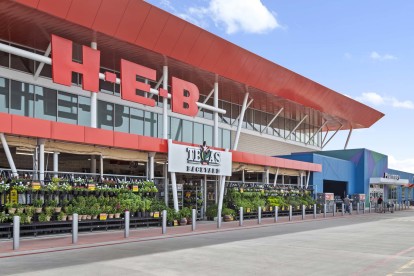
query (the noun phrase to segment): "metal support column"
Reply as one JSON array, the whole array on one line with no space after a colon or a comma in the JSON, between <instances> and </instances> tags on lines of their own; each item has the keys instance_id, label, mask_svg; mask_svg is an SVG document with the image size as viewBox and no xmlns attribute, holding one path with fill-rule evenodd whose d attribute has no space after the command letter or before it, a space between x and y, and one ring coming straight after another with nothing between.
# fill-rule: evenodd
<instances>
[{"instance_id":1,"label":"metal support column","mask_svg":"<svg viewBox=\"0 0 414 276\"><path fill-rule=\"evenodd\" d=\"M360 205L358 201L356 205L357 210L357 214L359 214L360 210Z\"/></svg>"},{"instance_id":2,"label":"metal support column","mask_svg":"<svg viewBox=\"0 0 414 276\"><path fill-rule=\"evenodd\" d=\"M276 223L278 220L278 213L279 209L278 211L278 206L275 206L275 213L274 222Z\"/></svg>"},{"instance_id":3,"label":"metal support column","mask_svg":"<svg viewBox=\"0 0 414 276\"><path fill-rule=\"evenodd\" d=\"M175 211L179 212L178 202L177 185L176 180L176 176L175 172L171 172L172 191L173 195L173 202Z\"/></svg>"},{"instance_id":4,"label":"metal support column","mask_svg":"<svg viewBox=\"0 0 414 276\"><path fill-rule=\"evenodd\" d=\"M164 164L163 166L164 184L164 201L166 206L168 206L169 202L169 188L168 171L168 164Z\"/></svg>"},{"instance_id":5,"label":"metal support column","mask_svg":"<svg viewBox=\"0 0 414 276\"><path fill-rule=\"evenodd\" d=\"M306 215L305 212L305 207L306 209L305 205L302 205L302 220L304 220Z\"/></svg>"},{"instance_id":6,"label":"metal support column","mask_svg":"<svg viewBox=\"0 0 414 276\"><path fill-rule=\"evenodd\" d=\"M202 217L206 217L207 201L207 175L204 175L203 188L203 208L204 214L203 212Z\"/></svg>"},{"instance_id":7,"label":"metal support column","mask_svg":"<svg viewBox=\"0 0 414 276\"><path fill-rule=\"evenodd\" d=\"M327 212L326 208L327 210L326 206L327 207L325 203L323 206L323 217L326 218L326 210Z\"/></svg>"},{"instance_id":8,"label":"metal support column","mask_svg":"<svg viewBox=\"0 0 414 276\"><path fill-rule=\"evenodd\" d=\"M334 202L333 209L333 216L337 215L336 214L336 205Z\"/></svg>"},{"instance_id":9,"label":"metal support column","mask_svg":"<svg viewBox=\"0 0 414 276\"><path fill-rule=\"evenodd\" d=\"M78 242L78 214L76 213L73 214L72 227L72 243L75 244Z\"/></svg>"},{"instance_id":10,"label":"metal support column","mask_svg":"<svg viewBox=\"0 0 414 276\"><path fill-rule=\"evenodd\" d=\"M294 129L291 130L289 134L284 138L287 139L291 137L292 133L294 133L296 130L304 121L308 116L309 115L305 115L294 128Z\"/></svg>"},{"instance_id":11,"label":"metal support column","mask_svg":"<svg viewBox=\"0 0 414 276\"><path fill-rule=\"evenodd\" d=\"M344 205L344 203L342 203L341 208L342 212L342 216L344 216L345 212Z\"/></svg>"},{"instance_id":12,"label":"metal support column","mask_svg":"<svg viewBox=\"0 0 414 276\"><path fill-rule=\"evenodd\" d=\"M243 215L244 217L243 207L240 207L239 212L239 226L243 226Z\"/></svg>"},{"instance_id":13,"label":"metal support column","mask_svg":"<svg viewBox=\"0 0 414 276\"><path fill-rule=\"evenodd\" d=\"M168 97L163 97L163 139L168 139L168 116L167 112L168 102ZM168 66L163 66L163 89L168 91Z\"/></svg>"},{"instance_id":14,"label":"metal support column","mask_svg":"<svg viewBox=\"0 0 414 276\"><path fill-rule=\"evenodd\" d=\"M13 176L16 177L18 176L16 167L9 148L8 145L7 141L5 137L4 133L0 133L0 137L3 148L6 155L6 157L8 161Z\"/></svg>"},{"instance_id":15,"label":"metal support column","mask_svg":"<svg viewBox=\"0 0 414 276\"><path fill-rule=\"evenodd\" d=\"M222 210L224 195L225 182L226 178L225 176L221 176L220 179L220 190L218 206L217 223L217 227L219 228L221 227L221 223L222 219L221 218Z\"/></svg>"},{"instance_id":16,"label":"metal support column","mask_svg":"<svg viewBox=\"0 0 414 276\"><path fill-rule=\"evenodd\" d=\"M218 118L218 112L216 111L214 111L214 119L213 144L214 147L219 147L219 137ZM215 82L214 85L214 107L217 108L218 108L218 82Z\"/></svg>"},{"instance_id":17,"label":"metal support column","mask_svg":"<svg viewBox=\"0 0 414 276\"><path fill-rule=\"evenodd\" d=\"M162 212L162 234L166 234L167 230L167 212L168 211L164 210Z\"/></svg>"},{"instance_id":18,"label":"metal support column","mask_svg":"<svg viewBox=\"0 0 414 276\"><path fill-rule=\"evenodd\" d=\"M262 210L261 206L258 206L258 224L261 224L262 214Z\"/></svg>"},{"instance_id":19,"label":"metal support column","mask_svg":"<svg viewBox=\"0 0 414 276\"><path fill-rule=\"evenodd\" d=\"M313 206L313 218L316 219L317 215L316 216L317 212L316 214L317 210L317 206L315 203Z\"/></svg>"},{"instance_id":20,"label":"metal support column","mask_svg":"<svg viewBox=\"0 0 414 276\"><path fill-rule=\"evenodd\" d=\"M125 211L124 218L125 225L124 232L124 238L128 238L129 237L130 223L130 213L129 211Z\"/></svg>"},{"instance_id":21,"label":"metal support column","mask_svg":"<svg viewBox=\"0 0 414 276\"><path fill-rule=\"evenodd\" d=\"M277 182L277 180L279 172L279 168L277 168L275 174L274 182L274 186L276 186Z\"/></svg>"},{"instance_id":22,"label":"metal support column","mask_svg":"<svg viewBox=\"0 0 414 276\"><path fill-rule=\"evenodd\" d=\"M91 157L91 172L92 174L96 174L96 157L97 156L93 155Z\"/></svg>"},{"instance_id":23,"label":"metal support column","mask_svg":"<svg viewBox=\"0 0 414 276\"><path fill-rule=\"evenodd\" d=\"M197 216L196 209L192 209L192 231L195 231L196 229L196 220Z\"/></svg>"},{"instance_id":24,"label":"metal support column","mask_svg":"<svg viewBox=\"0 0 414 276\"><path fill-rule=\"evenodd\" d=\"M20 241L20 217L18 216L13 216L13 250L17 250L19 249Z\"/></svg>"},{"instance_id":25,"label":"metal support column","mask_svg":"<svg viewBox=\"0 0 414 276\"><path fill-rule=\"evenodd\" d=\"M363 208L362 209L364 215L365 213L365 202L362 203Z\"/></svg>"},{"instance_id":26,"label":"metal support column","mask_svg":"<svg viewBox=\"0 0 414 276\"><path fill-rule=\"evenodd\" d=\"M351 125L348 136L347 137L346 144L345 142L344 150L346 150L352 133L353 128L352 130L352 126Z\"/></svg>"},{"instance_id":27,"label":"metal support column","mask_svg":"<svg viewBox=\"0 0 414 276\"><path fill-rule=\"evenodd\" d=\"M58 165L59 153L57 152L53 152L53 167L54 177L57 178L58 176Z\"/></svg>"},{"instance_id":28,"label":"metal support column","mask_svg":"<svg viewBox=\"0 0 414 276\"><path fill-rule=\"evenodd\" d=\"M39 151L39 179L42 184L43 184L44 179L45 175L45 160L44 149L45 143L44 139L38 139Z\"/></svg>"},{"instance_id":29,"label":"metal support column","mask_svg":"<svg viewBox=\"0 0 414 276\"><path fill-rule=\"evenodd\" d=\"M293 220L292 219L292 205L289 205L289 221Z\"/></svg>"},{"instance_id":30,"label":"metal support column","mask_svg":"<svg viewBox=\"0 0 414 276\"><path fill-rule=\"evenodd\" d=\"M250 93L246 92L243 102L242 108L241 112L238 126L234 143L233 150L237 150L238 142L239 142L240 134L244 117L244 116L246 110L247 102L249 94Z\"/></svg>"},{"instance_id":31,"label":"metal support column","mask_svg":"<svg viewBox=\"0 0 414 276\"><path fill-rule=\"evenodd\" d=\"M150 181L154 181L154 171L155 165L154 158L156 153L154 152L149 152L148 155L149 159L148 163L149 161L149 176L148 176Z\"/></svg>"},{"instance_id":32,"label":"metal support column","mask_svg":"<svg viewBox=\"0 0 414 276\"><path fill-rule=\"evenodd\" d=\"M100 168L99 172L100 170L100 175L101 179L103 178L104 170L104 165L103 167L104 160L102 155L100 155Z\"/></svg>"}]
</instances>

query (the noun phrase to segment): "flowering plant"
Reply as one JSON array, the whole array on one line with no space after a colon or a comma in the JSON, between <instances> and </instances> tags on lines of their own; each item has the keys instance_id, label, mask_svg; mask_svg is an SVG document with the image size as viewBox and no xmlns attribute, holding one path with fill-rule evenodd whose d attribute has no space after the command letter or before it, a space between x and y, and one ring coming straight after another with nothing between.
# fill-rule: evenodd
<instances>
[{"instance_id":1,"label":"flowering plant","mask_svg":"<svg viewBox=\"0 0 414 276\"><path fill-rule=\"evenodd\" d=\"M0 184L0 193L6 192L10 190L10 184L6 183L5 184L3 180Z\"/></svg>"}]
</instances>

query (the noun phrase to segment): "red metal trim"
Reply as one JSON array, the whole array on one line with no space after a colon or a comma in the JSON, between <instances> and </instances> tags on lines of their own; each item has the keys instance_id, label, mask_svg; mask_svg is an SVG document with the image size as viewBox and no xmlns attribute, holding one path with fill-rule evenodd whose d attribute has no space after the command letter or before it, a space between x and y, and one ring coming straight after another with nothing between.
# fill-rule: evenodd
<instances>
[{"instance_id":1,"label":"red metal trim","mask_svg":"<svg viewBox=\"0 0 414 276\"><path fill-rule=\"evenodd\" d=\"M36 137L77 143L128 149L152 152L168 153L168 141L164 139L138 135L88 127L74 125L65 123L48 121L40 119L8 114L4 113L0 113L0 132L22 136ZM265 166L318 172L322 171L322 165L274 157L265 156L256 154L237 151L232 151L232 161L241 163ZM192 146L199 146L193 144L173 141L175 143ZM218 148L213 149L222 150Z\"/></svg>"}]
</instances>

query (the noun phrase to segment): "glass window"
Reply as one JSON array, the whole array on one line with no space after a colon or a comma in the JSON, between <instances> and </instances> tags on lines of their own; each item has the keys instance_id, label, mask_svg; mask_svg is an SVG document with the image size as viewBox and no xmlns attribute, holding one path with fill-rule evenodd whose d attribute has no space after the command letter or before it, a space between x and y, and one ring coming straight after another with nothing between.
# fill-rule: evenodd
<instances>
[{"instance_id":1,"label":"glass window","mask_svg":"<svg viewBox=\"0 0 414 276\"><path fill-rule=\"evenodd\" d=\"M212 146L213 144L213 127L208 125L204 125L204 140L202 141L206 141L206 142L208 146Z\"/></svg>"},{"instance_id":2,"label":"glass window","mask_svg":"<svg viewBox=\"0 0 414 276\"><path fill-rule=\"evenodd\" d=\"M113 130L114 124L114 104L102 101L98 101L97 124L98 128Z\"/></svg>"},{"instance_id":3,"label":"glass window","mask_svg":"<svg viewBox=\"0 0 414 276\"><path fill-rule=\"evenodd\" d=\"M128 134L129 130L129 107L119 105L115 104L115 117L114 130L116 131L127 132Z\"/></svg>"},{"instance_id":4,"label":"glass window","mask_svg":"<svg viewBox=\"0 0 414 276\"><path fill-rule=\"evenodd\" d=\"M66 123L77 124L78 115L78 96L68 93L58 91L58 122L62 122Z\"/></svg>"},{"instance_id":5,"label":"glass window","mask_svg":"<svg viewBox=\"0 0 414 276\"><path fill-rule=\"evenodd\" d=\"M158 138L163 138L163 114L158 114Z\"/></svg>"},{"instance_id":6,"label":"glass window","mask_svg":"<svg viewBox=\"0 0 414 276\"><path fill-rule=\"evenodd\" d=\"M219 130L218 137L218 147L222 147L223 141L223 129L221 128L217 129Z\"/></svg>"},{"instance_id":7,"label":"glass window","mask_svg":"<svg viewBox=\"0 0 414 276\"><path fill-rule=\"evenodd\" d=\"M193 133L194 133L193 143L196 144L203 144L204 139L203 138L203 125L198 123L194 123L194 129Z\"/></svg>"},{"instance_id":8,"label":"glass window","mask_svg":"<svg viewBox=\"0 0 414 276\"><path fill-rule=\"evenodd\" d=\"M8 113L9 109L9 80L4 78L1 78L0 76L0 112Z\"/></svg>"},{"instance_id":9,"label":"glass window","mask_svg":"<svg viewBox=\"0 0 414 276\"><path fill-rule=\"evenodd\" d=\"M46 77L48 78L52 78L52 66L47 64L44 64L42 69L40 73L40 76ZM39 66L39 63L37 62L35 62L35 66ZM36 68L37 70L37 67Z\"/></svg>"},{"instance_id":10,"label":"glass window","mask_svg":"<svg viewBox=\"0 0 414 276\"><path fill-rule=\"evenodd\" d=\"M21 71L29 73L34 74L34 61L26 58L18 57L20 56L11 55L11 68Z\"/></svg>"},{"instance_id":11,"label":"glass window","mask_svg":"<svg viewBox=\"0 0 414 276\"><path fill-rule=\"evenodd\" d=\"M144 131L144 135L146 136L157 137L158 123L157 125L158 114L153 112L149 112L147 111L145 112Z\"/></svg>"},{"instance_id":12,"label":"glass window","mask_svg":"<svg viewBox=\"0 0 414 276\"><path fill-rule=\"evenodd\" d=\"M241 108L239 105L235 104L231 104L231 120L232 118L231 123L233 124L236 119L240 114ZM239 121L235 122L238 123L238 122Z\"/></svg>"},{"instance_id":13,"label":"glass window","mask_svg":"<svg viewBox=\"0 0 414 276\"><path fill-rule=\"evenodd\" d=\"M183 120L183 137L182 141L184 142L193 143L193 123L189 121L185 120Z\"/></svg>"},{"instance_id":14,"label":"glass window","mask_svg":"<svg viewBox=\"0 0 414 276\"><path fill-rule=\"evenodd\" d=\"M52 89L40 87L41 86L35 86L35 117L38 118L54 121L56 121L57 113L57 91Z\"/></svg>"},{"instance_id":15,"label":"glass window","mask_svg":"<svg viewBox=\"0 0 414 276\"><path fill-rule=\"evenodd\" d=\"M171 132L170 130L171 135L171 139L177 141L182 141L182 137L183 121L182 119L174 118L176 117L171 117L171 128L170 126Z\"/></svg>"},{"instance_id":16,"label":"glass window","mask_svg":"<svg viewBox=\"0 0 414 276\"><path fill-rule=\"evenodd\" d=\"M81 96L79 96L78 99L79 104L78 107L78 124L84 126L90 126L91 124L91 113L90 108L91 102L90 98Z\"/></svg>"},{"instance_id":17,"label":"glass window","mask_svg":"<svg viewBox=\"0 0 414 276\"><path fill-rule=\"evenodd\" d=\"M144 112L145 111L132 108L130 108L130 133L141 135L144 135Z\"/></svg>"},{"instance_id":18,"label":"glass window","mask_svg":"<svg viewBox=\"0 0 414 276\"><path fill-rule=\"evenodd\" d=\"M34 85L24 83L12 80L11 87L11 102L10 113L30 117L34 117Z\"/></svg>"},{"instance_id":19,"label":"glass window","mask_svg":"<svg viewBox=\"0 0 414 276\"><path fill-rule=\"evenodd\" d=\"M0 51L0 66L9 67L9 53L4 52Z\"/></svg>"},{"instance_id":20,"label":"glass window","mask_svg":"<svg viewBox=\"0 0 414 276\"><path fill-rule=\"evenodd\" d=\"M226 149L227 147L227 149L231 149L231 131L226 129L223 129L223 138L222 147Z\"/></svg>"},{"instance_id":21,"label":"glass window","mask_svg":"<svg viewBox=\"0 0 414 276\"><path fill-rule=\"evenodd\" d=\"M226 110L226 114L222 114L218 115L221 116L222 120L222 122L227 124L231 124L231 104L227 102L222 102L222 109Z\"/></svg>"}]
</instances>

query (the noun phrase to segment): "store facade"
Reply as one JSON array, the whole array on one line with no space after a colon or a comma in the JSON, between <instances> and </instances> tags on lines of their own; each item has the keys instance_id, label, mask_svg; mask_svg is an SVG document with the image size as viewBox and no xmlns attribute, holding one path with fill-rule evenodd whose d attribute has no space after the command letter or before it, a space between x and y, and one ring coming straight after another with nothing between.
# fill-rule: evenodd
<instances>
[{"instance_id":1,"label":"store facade","mask_svg":"<svg viewBox=\"0 0 414 276\"><path fill-rule=\"evenodd\" d=\"M388 156L366 149L351 149L349 150L327 151L311 153L299 153L284 157L293 159L321 164L324 169L320 172L312 174L310 182L318 193L334 193L337 197L342 198L347 195L360 194L364 194L367 202L370 200L375 202L380 196L386 201L400 202L403 201L412 201L414 193L413 185L414 181L414 174L412 173L395 170L388 167Z\"/></svg>"},{"instance_id":2,"label":"store facade","mask_svg":"<svg viewBox=\"0 0 414 276\"><path fill-rule=\"evenodd\" d=\"M10 175L28 174L43 185L53 176L69 174L83 174L98 180L108 176L117 178L126 176L154 181L162 199L176 210L180 208L180 187L183 204L188 191L189 200L200 193L204 211L208 204L220 203L226 183L254 183L308 187L313 172L321 172L324 166L311 161L293 160L271 156L320 150L333 138L338 131L369 127L381 118L383 114L228 42L143 1L75 1L70 5L60 2L19 0L0 2L0 22L2 27L0 35L0 132L2 143L0 167Z\"/></svg>"}]
</instances>

